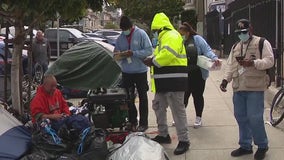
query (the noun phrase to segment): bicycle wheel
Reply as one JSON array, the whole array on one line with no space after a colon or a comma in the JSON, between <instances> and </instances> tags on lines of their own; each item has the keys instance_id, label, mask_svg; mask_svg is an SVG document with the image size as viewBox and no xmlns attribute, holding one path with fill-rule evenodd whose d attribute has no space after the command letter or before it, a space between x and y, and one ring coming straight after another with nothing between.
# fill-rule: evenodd
<instances>
[{"instance_id":1,"label":"bicycle wheel","mask_svg":"<svg viewBox=\"0 0 284 160\"><path fill-rule=\"evenodd\" d=\"M40 84L43 77L44 72L43 74L43 69L41 65L37 63L36 63L34 67L34 82L38 83L39 84Z\"/></svg>"},{"instance_id":2,"label":"bicycle wheel","mask_svg":"<svg viewBox=\"0 0 284 160\"><path fill-rule=\"evenodd\" d=\"M283 98L284 94L284 90L283 88L279 90L276 94L273 99L271 108L270 113L270 123L273 125L271 126L276 126L278 124L283 120L284 116L284 102Z\"/></svg>"},{"instance_id":3,"label":"bicycle wheel","mask_svg":"<svg viewBox=\"0 0 284 160\"><path fill-rule=\"evenodd\" d=\"M25 74L22 79L22 86L24 90L27 90L28 86L29 88L30 83L30 79L28 74Z\"/></svg>"}]
</instances>

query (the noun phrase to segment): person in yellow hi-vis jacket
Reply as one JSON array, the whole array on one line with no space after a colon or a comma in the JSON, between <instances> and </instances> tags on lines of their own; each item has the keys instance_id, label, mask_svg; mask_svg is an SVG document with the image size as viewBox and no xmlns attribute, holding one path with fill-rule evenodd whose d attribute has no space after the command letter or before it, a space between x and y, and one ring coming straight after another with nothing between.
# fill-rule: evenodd
<instances>
[{"instance_id":1,"label":"person in yellow hi-vis jacket","mask_svg":"<svg viewBox=\"0 0 284 160\"><path fill-rule=\"evenodd\" d=\"M174 28L170 22L167 16L163 13L157 13L154 17L151 27L152 33L153 31L154 38L158 39L158 44L155 49L153 57L149 57L144 60L144 63L149 66L151 66L151 89L155 94L154 101L153 99L152 107L156 114L159 134L153 140L159 143L171 143L171 139L168 132L167 117L167 107L169 106L172 112L173 118L176 124L176 129L179 142L177 147L174 152L175 155L182 154L186 152L189 148L190 144L189 139L187 118L185 109L184 104L184 94L187 87L187 81L188 77L187 70L187 62L186 51L184 46L182 36Z\"/></svg>"}]
</instances>

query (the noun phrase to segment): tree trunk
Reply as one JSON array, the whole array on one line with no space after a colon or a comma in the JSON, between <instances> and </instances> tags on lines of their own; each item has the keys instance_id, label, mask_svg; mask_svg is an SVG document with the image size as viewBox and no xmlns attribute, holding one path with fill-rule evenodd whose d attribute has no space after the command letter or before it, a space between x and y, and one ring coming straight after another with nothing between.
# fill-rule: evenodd
<instances>
[{"instance_id":1,"label":"tree trunk","mask_svg":"<svg viewBox=\"0 0 284 160\"><path fill-rule=\"evenodd\" d=\"M21 69L22 63L22 52L24 44L25 36L24 26L20 24L23 24L21 23L15 23L15 37L13 43L13 53L12 57L11 74L11 89L12 101L12 105L16 111L18 111L21 116L23 114L22 99L22 91L21 93L22 87L21 83L22 73Z\"/></svg>"}]
</instances>

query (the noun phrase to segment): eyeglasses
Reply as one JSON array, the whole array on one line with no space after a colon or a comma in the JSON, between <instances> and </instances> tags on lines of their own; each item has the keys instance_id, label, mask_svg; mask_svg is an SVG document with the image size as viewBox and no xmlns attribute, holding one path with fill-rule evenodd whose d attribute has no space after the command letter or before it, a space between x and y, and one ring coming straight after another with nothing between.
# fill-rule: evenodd
<instances>
[{"instance_id":1,"label":"eyeglasses","mask_svg":"<svg viewBox=\"0 0 284 160\"><path fill-rule=\"evenodd\" d=\"M249 32L247 31L240 31L236 33L239 35L240 34L247 34Z\"/></svg>"}]
</instances>

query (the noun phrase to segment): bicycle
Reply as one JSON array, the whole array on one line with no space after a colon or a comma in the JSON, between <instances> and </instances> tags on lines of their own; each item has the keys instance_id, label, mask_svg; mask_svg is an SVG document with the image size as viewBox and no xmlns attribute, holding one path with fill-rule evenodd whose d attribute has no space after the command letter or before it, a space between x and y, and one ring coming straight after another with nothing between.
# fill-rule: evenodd
<instances>
[{"instance_id":1,"label":"bicycle","mask_svg":"<svg viewBox=\"0 0 284 160\"><path fill-rule=\"evenodd\" d=\"M38 63L37 62L34 66L34 72L33 81L39 84L40 84L44 75L44 73L42 65L41 65Z\"/></svg>"},{"instance_id":2,"label":"bicycle","mask_svg":"<svg viewBox=\"0 0 284 160\"><path fill-rule=\"evenodd\" d=\"M284 93L284 87L282 87L275 95L273 99L270 111L270 122L272 126L275 126L279 124L284 118L284 99L283 101Z\"/></svg>"}]
</instances>

